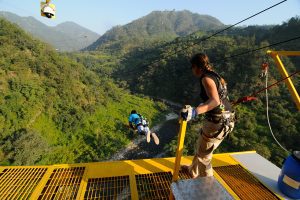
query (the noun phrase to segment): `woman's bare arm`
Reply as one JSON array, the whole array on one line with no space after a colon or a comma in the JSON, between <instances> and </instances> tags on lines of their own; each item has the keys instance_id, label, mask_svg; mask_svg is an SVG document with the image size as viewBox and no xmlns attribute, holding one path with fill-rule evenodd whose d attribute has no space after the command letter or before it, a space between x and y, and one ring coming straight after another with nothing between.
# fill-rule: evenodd
<instances>
[{"instance_id":1,"label":"woman's bare arm","mask_svg":"<svg viewBox=\"0 0 300 200\"><path fill-rule=\"evenodd\" d=\"M220 100L215 82L214 81L214 80L209 77L205 77L202 79L202 83L205 89L206 93L209 98L207 101L202 104L201 104L197 107L196 108L197 113L200 114L207 112L213 109L219 105L220 105Z\"/></svg>"}]
</instances>

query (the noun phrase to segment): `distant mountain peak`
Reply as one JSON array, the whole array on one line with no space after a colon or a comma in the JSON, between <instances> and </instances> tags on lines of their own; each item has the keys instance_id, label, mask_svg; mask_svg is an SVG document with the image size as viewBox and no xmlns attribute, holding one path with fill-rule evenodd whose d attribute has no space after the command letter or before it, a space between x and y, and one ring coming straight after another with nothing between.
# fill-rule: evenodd
<instances>
[{"instance_id":1,"label":"distant mountain peak","mask_svg":"<svg viewBox=\"0 0 300 200\"><path fill-rule=\"evenodd\" d=\"M74 22L70 21L65 21L67 22L63 22L57 25L56 26L56 27L61 26L71 26L82 27L84 27Z\"/></svg>"},{"instance_id":2,"label":"distant mountain peak","mask_svg":"<svg viewBox=\"0 0 300 200\"><path fill-rule=\"evenodd\" d=\"M88 49L93 50L99 49L104 46L123 46L127 44L130 46L136 46L142 43L146 40L156 39L167 40L180 36L184 36L192 33L196 31L201 30L205 31L217 29L224 26L224 24L218 20L218 19L208 15L202 15L186 10L178 11L172 10L170 11L166 10L164 11L153 11L147 15L133 21L123 26L116 26L111 29L99 38L96 42L91 45Z\"/></svg>"},{"instance_id":3,"label":"distant mountain peak","mask_svg":"<svg viewBox=\"0 0 300 200\"><path fill-rule=\"evenodd\" d=\"M90 30L79 25L74 22L68 21L57 25L53 27L46 25L31 16L25 17L21 17L13 13L4 11L0 11L0 15L9 21L14 23L18 25L27 32L40 39L52 45L55 49L59 49L61 51L77 51L89 45L98 39L100 35Z\"/></svg>"}]
</instances>

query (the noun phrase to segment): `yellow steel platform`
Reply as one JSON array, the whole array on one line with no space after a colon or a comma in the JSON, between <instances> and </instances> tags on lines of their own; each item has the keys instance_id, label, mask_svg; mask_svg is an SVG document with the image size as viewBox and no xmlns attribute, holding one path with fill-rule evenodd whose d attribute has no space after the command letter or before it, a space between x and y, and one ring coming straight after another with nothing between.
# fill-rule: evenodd
<instances>
[{"instance_id":1,"label":"yellow steel platform","mask_svg":"<svg viewBox=\"0 0 300 200\"><path fill-rule=\"evenodd\" d=\"M147 159L141 160L105 162L74 164L68 164L45 166L0 167L0 199L168 199L169 197L175 158L159 158L155 159ZM236 199L246 199L253 194L266 195L266 198L273 199L279 199L280 197L272 192L247 171L237 160L233 158L232 154L216 154L213 158L213 165L215 172L215 177L230 194ZM191 163L192 157L182 157L181 164L187 164ZM189 178L187 174L180 172L179 179L185 179ZM246 154L250 152L243 152L240 154Z\"/></svg>"}]
</instances>

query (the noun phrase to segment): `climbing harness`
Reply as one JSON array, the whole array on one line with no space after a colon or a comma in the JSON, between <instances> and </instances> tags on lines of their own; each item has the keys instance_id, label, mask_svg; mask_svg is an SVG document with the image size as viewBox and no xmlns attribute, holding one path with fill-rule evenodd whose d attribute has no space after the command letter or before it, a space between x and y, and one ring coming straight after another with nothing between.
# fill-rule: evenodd
<instances>
[{"instance_id":1,"label":"climbing harness","mask_svg":"<svg viewBox=\"0 0 300 200\"><path fill-rule=\"evenodd\" d=\"M139 118L139 121L136 126L143 125L145 127L149 126L149 123L146 118L145 118L140 114L138 114Z\"/></svg>"},{"instance_id":2,"label":"climbing harness","mask_svg":"<svg viewBox=\"0 0 300 200\"><path fill-rule=\"evenodd\" d=\"M220 124L222 125L218 132L212 137L214 137L218 136L224 130L223 137L226 137L230 132L233 129L232 124L233 123L236 121L236 116L234 111L223 111L222 113L218 114L207 114L205 115L205 119L216 124Z\"/></svg>"},{"instance_id":3,"label":"climbing harness","mask_svg":"<svg viewBox=\"0 0 300 200\"><path fill-rule=\"evenodd\" d=\"M210 122L217 124L221 124L221 128L218 131L213 137L219 137L222 132L223 132L222 138L227 136L233 128L232 125L236 120L234 111L231 111L228 95L228 92L227 87L225 82L223 82L221 76L215 72L211 71L209 71L206 75L210 76L212 75L217 78L215 79L218 83L217 89L220 100L220 104L217 108L212 111L214 112L207 112L204 116L205 119ZM230 110L226 110L226 107L225 108L226 102L229 107L227 107Z\"/></svg>"}]
</instances>

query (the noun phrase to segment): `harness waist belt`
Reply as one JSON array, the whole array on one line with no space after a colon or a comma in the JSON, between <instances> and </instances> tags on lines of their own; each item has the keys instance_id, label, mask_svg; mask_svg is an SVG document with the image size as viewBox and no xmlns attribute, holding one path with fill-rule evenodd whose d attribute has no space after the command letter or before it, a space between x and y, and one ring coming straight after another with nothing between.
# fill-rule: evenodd
<instances>
[{"instance_id":1,"label":"harness waist belt","mask_svg":"<svg viewBox=\"0 0 300 200\"><path fill-rule=\"evenodd\" d=\"M224 111L224 112L217 114L212 114L210 113L205 115L205 119L214 123L220 123L226 120L228 120L232 122L235 121L235 112L233 111L234 112L228 111Z\"/></svg>"}]
</instances>

